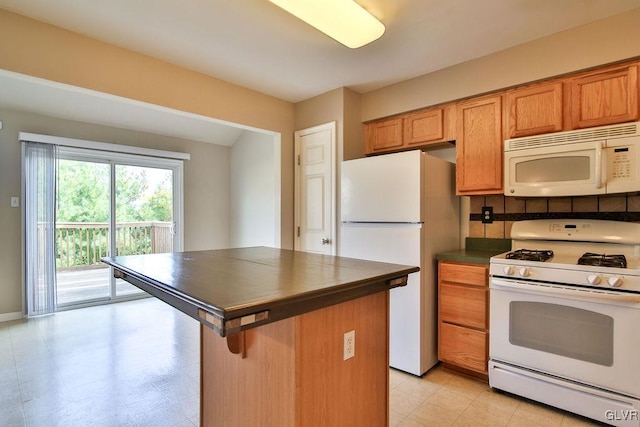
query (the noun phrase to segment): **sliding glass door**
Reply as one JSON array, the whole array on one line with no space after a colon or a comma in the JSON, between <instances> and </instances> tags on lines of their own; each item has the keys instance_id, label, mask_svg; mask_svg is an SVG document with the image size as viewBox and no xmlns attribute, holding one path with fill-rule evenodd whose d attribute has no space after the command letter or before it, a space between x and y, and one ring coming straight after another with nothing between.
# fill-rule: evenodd
<instances>
[{"instance_id":1,"label":"sliding glass door","mask_svg":"<svg viewBox=\"0 0 640 427\"><path fill-rule=\"evenodd\" d=\"M56 238L56 294L57 306L61 307L94 301L111 299L111 291L109 269L99 260L103 256L107 256L110 252L109 225L111 212L110 203L110 164L70 158L58 159L55 232Z\"/></svg>"},{"instance_id":2,"label":"sliding glass door","mask_svg":"<svg viewBox=\"0 0 640 427\"><path fill-rule=\"evenodd\" d=\"M154 168L134 165L115 165L115 231L114 229L115 255L131 255L172 252L173 248L174 227L173 218L173 171L169 169ZM115 279L115 297L136 295L143 292L138 288L120 279Z\"/></svg>"},{"instance_id":3,"label":"sliding glass door","mask_svg":"<svg viewBox=\"0 0 640 427\"><path fill-rule=\"evenodd\" d=\"M101 256L130 255L170 252L179 246L180 237L176 231L176 215L179 211L181 162L128 155L106 156L100 152L60 148L57 170L56 219L56 296L58 309L142 296L144 292L124 281L114 279L110 268L100 261Z\"/></svg>"}]
</instances>

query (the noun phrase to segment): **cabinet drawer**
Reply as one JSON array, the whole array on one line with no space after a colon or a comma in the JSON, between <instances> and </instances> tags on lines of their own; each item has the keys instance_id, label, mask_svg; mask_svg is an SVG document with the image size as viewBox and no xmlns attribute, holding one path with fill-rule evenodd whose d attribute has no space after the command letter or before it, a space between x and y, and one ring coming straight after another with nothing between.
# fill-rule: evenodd
<instances>
[{"instance_id":1,"label":"cabinet drawer","mask_svg":"<svg viewBox=\"0 0 640 427\"><path fill-rule=\"evenodd\" d=\"M487 373L487 347L488 337L487 333L445 323L440 323L439 359L443 361L449 363L478 372Z\"/></svg>"},{"instance_id":2,"label":"cabinet drawer","mask_svg":"<svg viewBox=\"0 0 640 427\"><path fill-rule=\"evenodd\" d=\"M488 277L487 266L483 264L479 265L459 264L460 263L439 262L439 277L440 281L444 281L470 285L486 287L488 284Z\"/></svg>"},{"instance_id":3,"label":"cabinet drawer","mask_svg":"<svg viewBox=\"0 0 640 427\"><path fill-rule=\"evenodd\" d=\"M464 286L459 286L442 283L439 289L439 311L441 321L482 329L487 329L487 290L479 288Z\"/></svg>"}]
</instances>

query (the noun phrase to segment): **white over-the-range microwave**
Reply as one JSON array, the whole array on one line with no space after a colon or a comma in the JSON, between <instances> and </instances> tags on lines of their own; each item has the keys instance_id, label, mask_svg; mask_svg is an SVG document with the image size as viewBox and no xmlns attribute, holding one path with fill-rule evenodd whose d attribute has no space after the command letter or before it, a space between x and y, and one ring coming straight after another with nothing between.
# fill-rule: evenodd
<instances>
[{"instance_id":1,"label":"white over-the-range microwave","mask_svg":"<svg viewBox=\"0 0 640 427\"><path fill-rule=\"evenodd\" d=\"M504 194L508 196L523 197L544 197L594 195L634 192L640 191L640 122L634 122L607 126L506 140L504 146Z\"/></svg>"}]
</instances>

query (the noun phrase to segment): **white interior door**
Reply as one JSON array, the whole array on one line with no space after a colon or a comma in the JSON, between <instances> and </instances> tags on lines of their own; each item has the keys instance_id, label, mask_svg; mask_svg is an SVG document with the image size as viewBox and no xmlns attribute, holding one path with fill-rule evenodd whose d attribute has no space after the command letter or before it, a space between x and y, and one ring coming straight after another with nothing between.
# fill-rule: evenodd
<instances>
[{"instance_id":1,"label":"white interior door","mask_svg":"<svg viewBox=\"0 0 640 427\"><path fill-rule=\"evenodd\" d=\"M295 209L296 213L295 250L335 255L336 251L335 236L336 232L335 197L335 122L295 132L296 175L295 179L296 195Z\"/></svg>"}]
</instances>

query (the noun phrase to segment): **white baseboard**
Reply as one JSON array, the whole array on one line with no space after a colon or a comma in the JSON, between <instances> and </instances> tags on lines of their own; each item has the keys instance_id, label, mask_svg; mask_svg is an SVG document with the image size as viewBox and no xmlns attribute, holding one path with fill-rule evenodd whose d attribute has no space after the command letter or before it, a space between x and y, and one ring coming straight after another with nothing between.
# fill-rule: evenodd
<instances>
[{"instance_id":1,"label":"white baseboard","mask_svg":"<svg viewBox=\"0 0 640 427\"><path fill-rule=\"evenodd\" d=\"M14 312L12 313L0 313L0 322L6 322L15 320L19 320L23 318L23 314L20 312Z\"/></svg>"}]
</instances>

